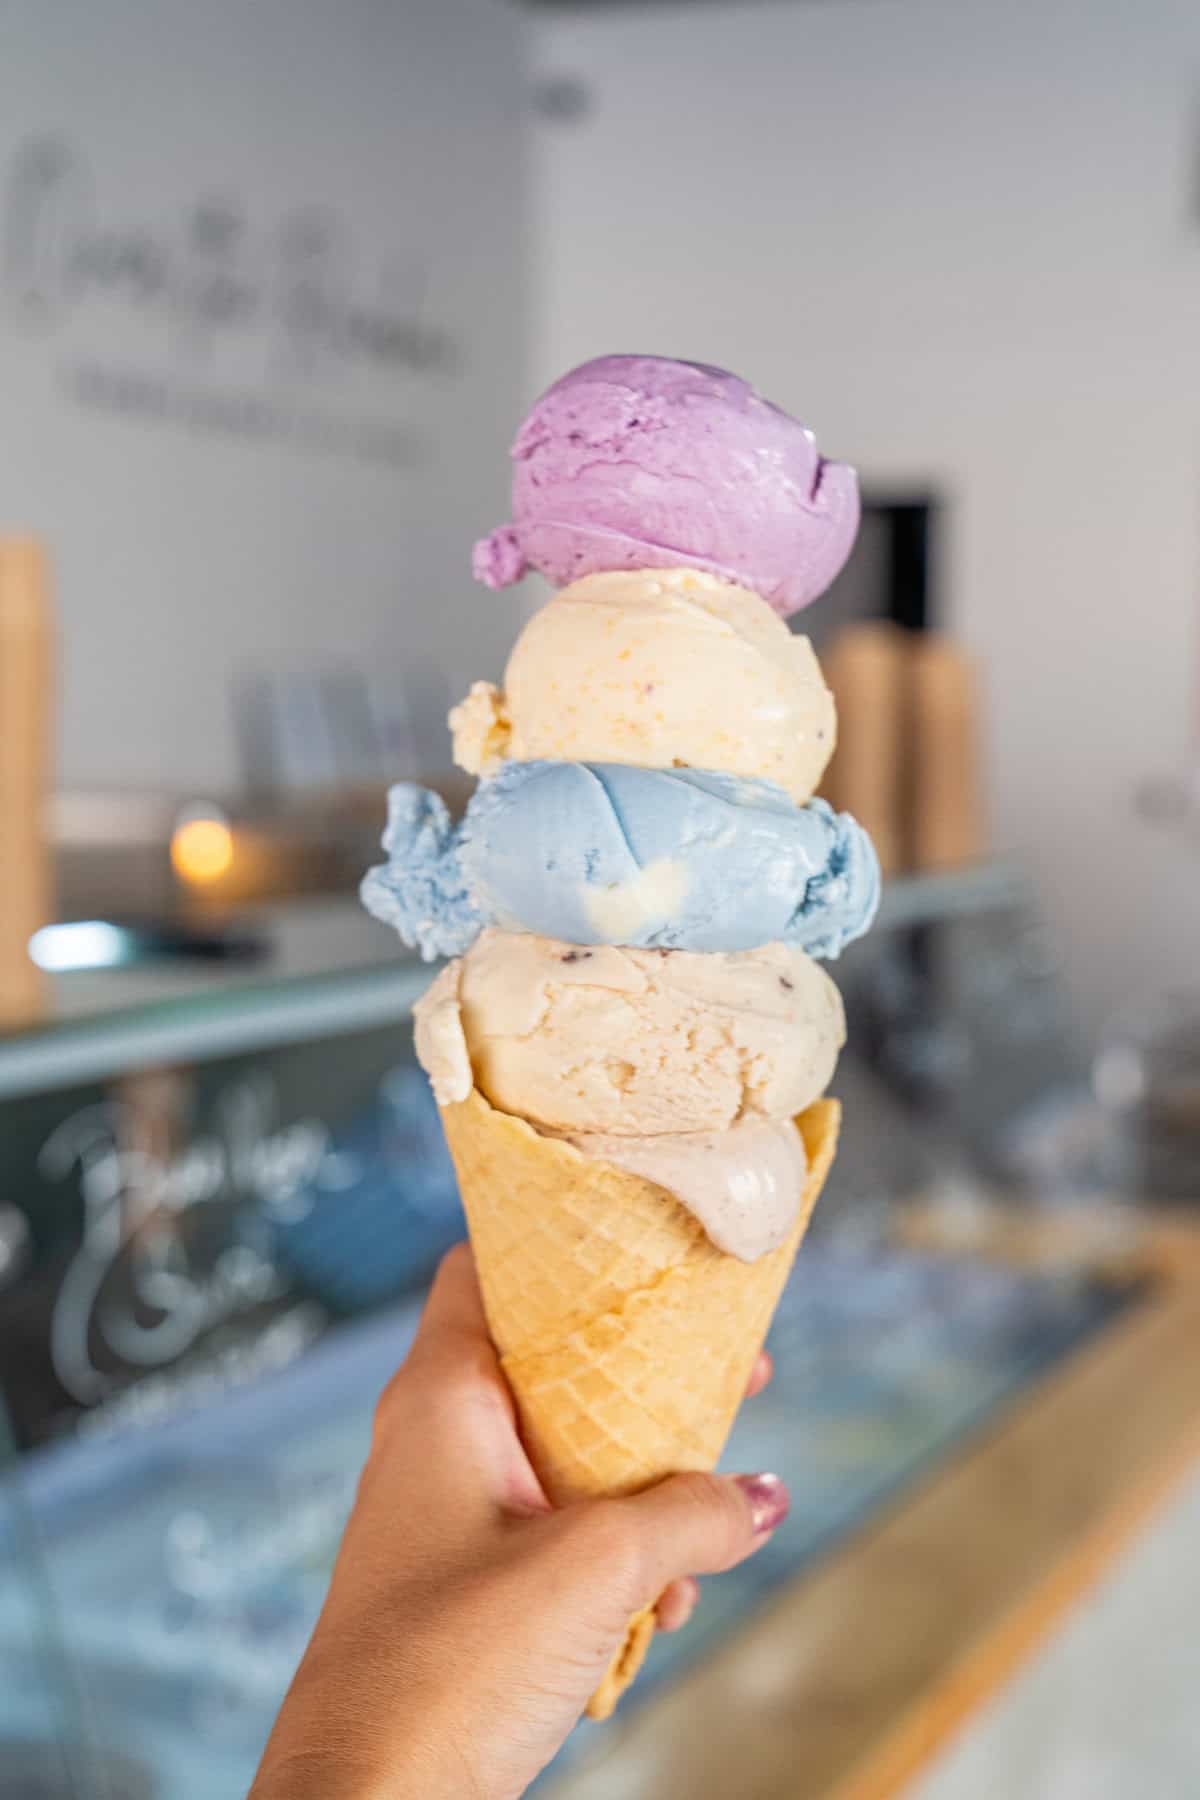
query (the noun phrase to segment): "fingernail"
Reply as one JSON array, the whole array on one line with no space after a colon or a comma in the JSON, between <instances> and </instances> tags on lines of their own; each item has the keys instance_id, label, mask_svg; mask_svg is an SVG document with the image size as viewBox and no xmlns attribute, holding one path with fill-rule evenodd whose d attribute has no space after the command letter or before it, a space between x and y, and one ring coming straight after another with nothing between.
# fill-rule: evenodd
<instances>
[{"instance_id":1,"label":"fingernail","mask_svg":"<svg viewBox=\"0 0 1200 1800\"><path fill-rule=\"evenodd\" d=\"M750 1504L754 1535L761 1535L774 1529L786 1518L790 1504L790 1497L786 1485L778 1475L767 1472L750 1475L740 1475L733 1478L746 1496Z\"/></svg>"}]
</instances>

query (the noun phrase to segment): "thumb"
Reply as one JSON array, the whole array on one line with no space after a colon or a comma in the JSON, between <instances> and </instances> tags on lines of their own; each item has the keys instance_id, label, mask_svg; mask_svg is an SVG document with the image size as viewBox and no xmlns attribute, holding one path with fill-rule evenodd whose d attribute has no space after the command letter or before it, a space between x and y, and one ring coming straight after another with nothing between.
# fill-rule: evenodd
<instances>
[{"instance_id":1,"label":"thumb","mask_svg":"<svg viewBox=\"0 0 1200 1800\"><path fill-rule=\"evenodd\" d=\"M735 1565L760 1548L789 1512L788 1489L778 1476L768 1473L728 1476L693 1472L674 1476L636 1496L609 1503L620 1519L632 1551L641 1605L657 1597L670 1582L686 1575L718 1573Z\"/></svg>"}]
</instances>

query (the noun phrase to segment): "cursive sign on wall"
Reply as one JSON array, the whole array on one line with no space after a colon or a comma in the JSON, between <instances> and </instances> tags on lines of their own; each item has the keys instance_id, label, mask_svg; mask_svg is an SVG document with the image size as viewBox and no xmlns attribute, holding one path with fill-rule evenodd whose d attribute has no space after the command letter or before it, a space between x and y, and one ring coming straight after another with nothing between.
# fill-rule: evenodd
<instances>
[{"instance_id":1,"label":"cursive sign on wall","mask_svg":"<svg viewBox=\"0 0 1200 1800\"><path fill-rule=\"evenodd\" d=\"M235 194L215 192L188 197L165 222L126 218L103 202L85 154L65 136L39 132L19 142L6 160L0 188L0 295L7 318L22 331L95 342L118 326L138 331L138 361L73 347L58 370L64 391L79 406L202 431L288 440L307 448L393 462L421 460L421 441L395 414L397 378L450 376L461 366L461 345L425 312L428 272L420 258L400 251L364 254L346 217L334 208L303 204L261 220ZM349 414L314 405L311 395L356 381L372 399L371 411Z\"/></svg>"}]
</instances>

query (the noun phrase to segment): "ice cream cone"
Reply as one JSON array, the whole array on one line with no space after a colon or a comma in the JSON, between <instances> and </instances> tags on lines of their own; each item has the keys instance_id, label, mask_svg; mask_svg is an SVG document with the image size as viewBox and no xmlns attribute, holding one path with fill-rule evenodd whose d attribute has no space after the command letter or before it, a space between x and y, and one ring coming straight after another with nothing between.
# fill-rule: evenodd
<instances>
[{"instance_id":1,"label":"ice cream cone","mask_svg":"<svg viewBox=\"0 0 1200 1800\"><path fill-rule=\"evenodd\" d=\"M524 1121L493 1109L477 1090L441 1112L457 1170L489 1324L516 1402L528 1450L552 1500L632 1493L675 1471L713 1468L722 1451L753 1365L835 1152L840 1111L836 1100L818 1100L797 1119L808 1153L809 1173L796 1224L784 1245L749 1264L716 1249L692 1214L665 1189L538 1133ZM606 1718L639 1669L655 1627L649 1608L632 1619L625 1641L587 1709L593 1718Z\"/></svg>"}]
</instances>

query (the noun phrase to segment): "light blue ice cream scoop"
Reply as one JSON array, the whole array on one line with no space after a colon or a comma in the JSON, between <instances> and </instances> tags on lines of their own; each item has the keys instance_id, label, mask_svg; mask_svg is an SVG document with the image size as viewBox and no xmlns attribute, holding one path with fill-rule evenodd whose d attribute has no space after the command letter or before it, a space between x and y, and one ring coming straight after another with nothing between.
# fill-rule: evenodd
<instances>
[{"instance_id":1,"label":"light blue ice cream scoop","mask_svg":"<svg viewBox=\"0 0 1200 1800\"><path fill-rule=\"evenodd\" d=\"M854 820L816 799L801 808L776 784L718 772L648 769L631 765L512 761L478 787L461 824L454 828L441 797L407 783L392 789L383 844L389 861L369 872L361 888L365 905L426 958L462 954L485 925L539 933L578 945L613 944L704 952L737 951L780 940L817 957L832 958L869 927L879 903L880 869L868 836Z\"/></svg>"}]
</instances>

